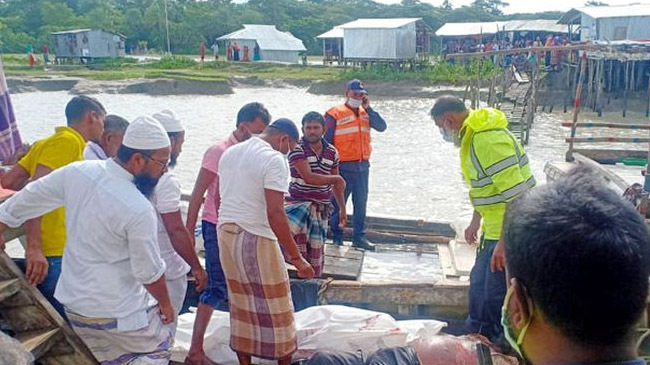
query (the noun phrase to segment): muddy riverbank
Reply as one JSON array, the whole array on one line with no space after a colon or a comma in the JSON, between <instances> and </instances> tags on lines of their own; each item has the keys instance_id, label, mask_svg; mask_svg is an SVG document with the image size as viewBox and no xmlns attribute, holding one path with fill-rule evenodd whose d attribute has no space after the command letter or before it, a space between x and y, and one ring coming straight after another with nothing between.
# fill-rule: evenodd
<instances>
[{"instance_id":1,"label":"muddy riverbank","mask_svg":"<svg viewBox=\"0 0 650 365\"><path fill-rule=\"evenodd\" d=\"M234 93L233 89L237 87L270 87L274 88L295 87L305 89L308 93L316 95L340 95L344 93L345 82L295 79L263 79L256 77L233 76L226 80L214 80L162 79L131 79L115 81L106 81L72 77L7 77L7 83L11 93L67 91L73 94L145 94L155 96L188 95L226 95ZM465 93L464 87L405 80L404 81L386 82L369 81L364 84L373 97L386 98L435 98L443 94L453 94L461 96Z\"/></svg>"}]
</instances>

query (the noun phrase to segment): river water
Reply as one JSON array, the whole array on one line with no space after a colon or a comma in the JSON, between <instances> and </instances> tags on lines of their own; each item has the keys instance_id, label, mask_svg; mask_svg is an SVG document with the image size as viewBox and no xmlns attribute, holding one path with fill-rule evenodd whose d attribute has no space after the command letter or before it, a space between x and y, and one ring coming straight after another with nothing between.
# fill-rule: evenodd
<instances>
[{"instance_id":1,"label":"river water","mask_svg":"<svg viewBox=\"0 0 650 365\"><path fill-rule=\"evenodd\" d=\"M434 100L422 98L384 99L371 100L372 105L388 122L388 129L383 133L373 132L373 154L371 160L370 188L368 214L394 215L452 222L460 233L471 217L472 210L467 197L467 188L462 180L457 148L443 141L428 114ZM120 115L129 120L141 115L150 115L163 109L170 109L184 122L187 130L184 148L175 171L185 191L191 191L204 151L212 144L227 137L234 128L237 110L247 102L261 101L269 110L273 118L288 117L298 124L305 113L312 110L322 112L342 101L342 97L313 95L300 88L236 88L234 94L213 96L151 96L140 94L99 94L94 96L102 102L109 113ZM65 125L64 108L71 96L68 92L34 92L11 95L20 131L24 140L31 142L51 134L55 126ZM539 183L545 183L543 169L546 161L562 161L567 148L564 139L569 132L559 124L571 118L571 113L540 114L536 119L526 151L529 155L532 169ZM393 262L393 267L404 265L403 280L410 280L409 266L425 277L438 277L440 272L437 258L403 253L368 254L365 266ZM395 279L400 274L390 271L390 278ZM620 115L610 118L620 119ZM628 115L628 120L636 117ZM586 119L594 117L587 114Z\"/></svg>"}]
</instances>

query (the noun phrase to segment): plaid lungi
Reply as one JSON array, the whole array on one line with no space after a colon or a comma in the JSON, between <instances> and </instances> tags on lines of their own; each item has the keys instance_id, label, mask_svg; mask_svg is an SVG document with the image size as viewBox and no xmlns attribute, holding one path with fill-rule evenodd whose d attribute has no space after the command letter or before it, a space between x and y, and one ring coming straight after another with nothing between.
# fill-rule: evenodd
<instances>
[{"instance_id":1,"label":"plaid lungi","mask_svg":"<svg viewBox=\"0 0 650 365\"><path fill-rule=\"evenodd\" d=\"M231 331L230 346L236 352L266 359L280 359L291 355L297 350L297 346L293 313L293 307L290 290L288 274L278 243L274 240L252 234L233 223L223 223L218 229L220 259L227 282L230 306L230 317Z\"/></svg>"},{"instance_id":2,"label":"plaid lungi","mask_svg":"<svg viewBox=\"0 0 650 365\"><path fill-rule=\"evenodd\" d=\"M330 207L313 202L305 201L307 202L286 202L285 209L292 235L302 255L312 266L315 272L315 277L319 277L322 275L324 260L324 245L326 241ZM285 257L288 262L289 257L285 253Z\"/></svg>"},{"instance_id":3,"label":"plaid lungi","mask_svg":"<svg viewBox=\"0 0 650 365\"><path fill-rule=\"evenodd\" d=\"M162 323L159 312L158 306L147 309L148 325L141 329L129 331L118 331L118 320L113 318L91 318L82 316L66 309L66 314L73 329L100 363L104 365L138 364L145 365L165 365L169 363L171 356L170 348L172 339L171 326Z\"/></svg>"}]
</instances>

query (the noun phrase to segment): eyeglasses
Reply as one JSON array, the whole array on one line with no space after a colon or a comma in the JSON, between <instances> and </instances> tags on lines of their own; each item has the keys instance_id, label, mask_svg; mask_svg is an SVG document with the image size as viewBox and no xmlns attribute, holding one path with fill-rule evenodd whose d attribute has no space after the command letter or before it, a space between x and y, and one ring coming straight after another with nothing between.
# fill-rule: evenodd
<instances>
[{"instance_id":1,"label":"eyeglasses","mask_svg":"<svg viewBox=\"0 0 650 365\"><path fill-rule=\"evenodd\" d=\"M167 167L168 163L168 161L161 161L154 158L150 155L143 153L142 154L143 156L148 159L154 162L159 165L163 169Z\"/></svg>"}]
</instances>

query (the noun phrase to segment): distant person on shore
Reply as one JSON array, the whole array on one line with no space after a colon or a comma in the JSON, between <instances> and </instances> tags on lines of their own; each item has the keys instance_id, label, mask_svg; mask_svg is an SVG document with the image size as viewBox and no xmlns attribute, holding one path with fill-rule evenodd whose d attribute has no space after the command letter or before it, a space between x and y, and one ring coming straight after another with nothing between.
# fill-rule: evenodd
<instances>
[{"instance_id":1,"label":"distant person on shore","mask_svg":"<svg viewBox=\"0 0 650 365\"><path fill-rule=\"evenodd\" d=\"M496 109L486 108L475 110L468 109L462 100L454 96L443 96L438 98L431 110L431 115L444 141L452 143L460 147L460 160L462 173L470 189L469 194L474 210L471 222L463 234L468 244L478 244L476 260L470 275L469 304L469 315L466 322L467 333L481 333L496 343L503 343L503 331L500 323L501 307L506 293L504 244L503 239L503 223L507 205L531 188L535 186L535 180L531 172L527 155L521 145L507 128L508 122L504 113ZM479 230L483 233L479 240Z\"/></svg>"},{"instance_id":2,"label":"distant person on shore","mask_svg":"<svg viewBox=\"0 0 650 365\"><path fill-rule=\"evenodd\" d=\"M227 44L226 51L227 60L230 61L232 60L232 46L230 42Z\"/></svg>"},{"instance_id":3,"label":"distant person on shore","mask_svg":"<svg viewBox=\"0 0 650 365\"><path fill-rule=\"evenodd\" d=\"M508 290L503 306L502 319L506 338L516 352L530 364L585 364L646 365L645 361L638 357L636 327L646 308L650 270L650 237L647 224L633 206L607 187L604 180L598 173L585 167L578 167L554 183L542 186L526 194L508 207L504 236Z\"/></svg>"},{"instance_id":4,"label":"distant person on shore","mask_svg":"<svg viewBox=\"0 0 650 365\"><path fill-rule=\"evenodd\" d=\"M49 58L49 52L50 54L49 48L47 44L43 44L42 49L44 64L46 66L48 65L50 61Z\"/></svg>"},{"instance_id":5,"label":"distant person on shore","mask_svg":"<svg viewBox=\"0 0 650 365\"><path fill-rule=\"evenodd\" d=\"M68 220L67 228L68 240L63 258L61 277L54 296L65 306L66 314L72 328L101 364L167 364L171 356L170 347L173 339L170 324L174 321L175 313L168 294L164 275L166 266L160 255L156 236L157 224L154 208L148 199L165 168L170 155L169 138L158 122L147 117L141 117L130 123L116 158L103 161L89 161L69 164L32 183L0 205L0 234L8 227L16 227L28 220L60 207L65 207Z\"/></svg>"},{"instance_id":6,"label":"distant person on shore","mask_svg":"<svg viewBox=\"0 0 650 365\"><path fill-rule=\"evenodd\" d=\"M24 157L8 172L2 178L2 187L14 190L20 190L29 182L36 181L69 164L83 159L83 152L87 141L99 139L103 132L106 111L100 102L93 98L85 96L75 96L68 103L65 109L67 126L57 127L54 134L35 143ZM65 217L66 213L62 206L55 209L46 210L43 215L28 220L25 224L27 243L24 260L17 263L24 269L28 282L32 285L36 285L43 295L61 315L65 317L64 308L54 296L55 290L62 268L62 258L67 241Z\"/></svg>"},{"instance_id":7,"label":"distant person on shore","mask_svg":"<svg viewBox=\"0 0 650 365\"><path fill-rule=\"evenodd\" d=\"M249 55L249 48L246 44L243 48L243 62L250 62Z\"/></svg>"},{"instance_id":8,"label":"distant person on shore","mask_svg":"<svg viewBox=\"0 0 650 365\"><path fill-rule=\"evenodd\" d=\"M215 62L218 61L219 57L219 46L217 42L215 41L213 45L211 47L213 51L213 55L215 59Z\"/></svg>"},{"instance_id":9,"label":"distant person on shore","mask_svg":"<svg viewBox=\"0 0 650 365\"><path fill-rule=\"evenodd\" d=\"M387 127L385 120L371 107L367 92L360 80L354 79L346 84L346 103L330 108L325 114L327 128L324 139L338 150L340 159L339 171L346 183L344 195L345 201L352 195L353 207L353 246L374 251L374 246L366 239L366 210L369 187L369 175L371 148L371 128L383 133ZM339 227L340 219L339 205L335 203L335 208L330 218L330 227L332 231L334 244L342 245L343 239L343 230Z\"/></svg>"},{"instance_id":10,"label":"distant person on shore","mask_svg":"<svg viewBox=\"0 0 650 365\"><path fill-rule=\"evenodd\" d=\"M234 61L240 61L240 47L236 41L235 42L233 46Z\"/></svg>"},{"instance_id":11,"label":"distant person on shore","mask_svg":"<svg viewBox=\"0 0 650 365\"><path fill-rule=\"evenodd\" d=\"M175 334L177 317L181 312L186 295L188 282L187 275L190 270L196 282L196 289L199 293L204 290L207 283L207 276L200 263L193 244L193 230L188 232L181 217L181 184L171 169L175 167L185 139L185 130L181 121L169 110L164 110L151 116L163 126L170 140L170 157L166 172L160 178L154 190L151 201L156 211L158 220L157 240L160 247L160 255L166 265L165 277L171 302L174 307L176 316L171 334Z\"/></svg>"},{"instance_id":12,"label":"distant person on shore","mask_svg":"<svg viewBox=\"0 0 650 365\"><path fill-rule=\"evenodd\" d=\"M34 64L35 64L36 60L35 56L33 52L30 52L28 55L28 59L30 68L33 68Z\"/></svg>"},{"instance_id":13,"label":"distant person on shore","mask_svg":"<svg viewBox=\"0 0 650 365\"><path fill-rule=\"evenodd\" d=\"M327 235L329 217L333 209L330 199L334 198L341 210L338 226L344 228L347 218L344 200L345 181L339 174L339 160L338 151L323 138L325 130L325 121L322 115L316 112L309 112L302 119L303 137L288 156L290 168L291 181L285 207L292 235L303 257L311 264L314 269L316 277L320 277L323 271L324 255L324 247Z\"/></svg>"},{"instance_id":14,"label":"distant person on shore","mask_svg":"<svg viewBox=\"0 0 650 365\"><path fill-rule=\"evenodd\" d=\"M260 48L256 41L254 49L253 61L257 61L261 60L260 49Z\"/></svg>"},{"instance_id":15,"label":"distant person on shore","mask_svg":"<svg viewBox=\"0 0 650 365\"><path fill-rule=\"evenodd\" d=\"M203 63L204 61L206 51L206 47L204 42L201 42L199 48L200 58L200 62Z\"/></svg>"},{"instance_id":16,"label":"distant person on shore","mask_svg":"<svg viewBox=\"0 0 650 365\"><path fill-rule=\"evenodd\" d=\"M190 198L187 215L186 228L189 232L193 232L197 222L199 212L204 202L204 196L207 190L201 225L203 239L205 251L205 263L208 276L208 285L199 298L197 313L194 323L191 346L185 364L190 365L200 365L210 360L205 357L203 345L205 333L214 309L222 311L228 311L228 295L226 281L221 264L217 236L217 229L220 203L218 170L221 157L227 149L264 131L270 122L271 117L267 109L261 103L250 103L245 105L239 110L236 120L236 128L227 139L218 142L208 148L203 157L202 164Z\"/></svg>"},{"instance_id":17,"label":"distant person on shore","mask_svg":"<svg viewBox=\"0 0 650 365\"><path fill-rule=\"evenodd\" d=\"M285 155L295 148L299 138L299 132L294 123L287 119L277 119L262 134L232 147L225 152L219 164L219 190L221 201L218 231L220 258L228 284L228 291L230 302L230 347L236 352L240 365L251 365L251 356L278 361L279 365L291 365L291 356L297 349L293 308L288 274L280 245L298 272L299 277L308 279L314 277L314 270L301 254L291 234L284 207L284 196L288 191L289 172Z\"/></svg>"},{"instance_id":18,"label":"distant person on shore","mask_svg":"<svg viewBox=\"0 0 650 365\"><path fill-rule=\"evenodd\" d=\"M107 115L104 124L104 131L99 140L91 141L87 141L83 154L83 160L104 160L111 157L115 157L120 146L121 146L125 132L129 124L127 120L116 115Z\"/></svg>"}]
</instances>

